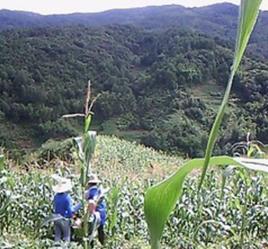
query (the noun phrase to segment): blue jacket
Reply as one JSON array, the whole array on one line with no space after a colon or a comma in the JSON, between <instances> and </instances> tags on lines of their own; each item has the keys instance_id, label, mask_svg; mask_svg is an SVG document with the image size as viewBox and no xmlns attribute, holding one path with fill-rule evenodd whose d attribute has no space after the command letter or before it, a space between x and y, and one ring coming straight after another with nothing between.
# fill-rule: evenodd
<instances>
[{"instance_id":1,"label":"blue jacket","mask_svg":"<svg viewBox=\"0 0 268 249\"><path fill-rule=\"evenodd\" d=\"M59 214L66 218L72 218L74 213L78 211L78 210L81 206L81 204L79 204L75 206L72 205L72 200L71 196L67 193L57 193L54 197L53 203L54 205L54 212L57 214Z\"/></svg>"},{"instance_id":2,"label":"blue jacket","mask_svg":"<svg viewBox=\"0 0 268 249\"><path fill-rule=\"evenodd\" d=\"M106 204L103 198L98 202L96 209L100 214L100 216L101 220L100 225L104 225L106 220ZM96 186L93 186L87 190L86 195L86 199L89 200L98 200L98 199L101 194L101 189Z\"/></svg>"}]
</instances>

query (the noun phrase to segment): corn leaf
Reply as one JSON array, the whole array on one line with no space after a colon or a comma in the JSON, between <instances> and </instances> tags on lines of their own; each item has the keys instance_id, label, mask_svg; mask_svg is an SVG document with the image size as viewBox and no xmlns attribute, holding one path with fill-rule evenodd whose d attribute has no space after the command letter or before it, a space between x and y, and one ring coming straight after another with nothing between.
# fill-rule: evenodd
<instances>
[{"instance_id":1,"label":"corn leaf","mask_svg":"<svg viewBox=\"0 0 268 249\"><path fill-rule=\"evenodd\" d=\"M85 122L84 127L84 133L88 132L89 130L90 125L91 123L92 117L89 113L89 115L85 117L85 121L83 122Z\"/></svg>"},{"instance_id":2,"label":"corn leaf","mask_svg":"<svg viewBox=\"0 0 268 249\"><path fill-rule=\"evenodd\" d=\"M82 136L84 137L78 137L74 138L74 144L76 145L78 153L79 159L80 159L82 163L81 166L81 171L85 173L81 174L81 181L85 184L87 180L88 174L90 173L91 169L91 160L93 156L95 150L96 144L96 132L94 131L88 131Z\"/></svg>"},{"instance_id":3,"label":"corn leaf","mask_svg":"<svg viewBox=\"0 0 268 249\"><path fill-rule=\"evenodd\" d=\"M83 141L82 137L75 137L73 140L75 146L76 146L78 153L79 158L82 162L84 159L83 145Z\"/></svg>"},{"instance_id":4,"label":"corn leaf","mask_svg":"<svg viewBox=\"0 0 268 249\"><path fill-rule=\"evenodd\" d=\"M236 42L236 48L232 67L226 90L220 107L210 133L205 155L205 159L195 159L188 162L173 175L159 184L148 189L145 196L145 215L149 230L151 239L151 243L152 249L156 249L160 248L160 241L166 221L175 205L176 201L180 196L182 191L182 187L185 177L194 169L202 168L202 174L199 186L199 190L202 185L207 169L209 165L234 165L244 167L251 169L261 170L267 172L267 162L253 161L249 162L243 159L243 161L224 156L211 158L213 149L215 144L218 133L228 101L233 81L234 76L238 68L247 45L258 16L261 0L241 0L239 15L239 21Z\"/></svg>"},{"instance_id":5,"label":"corn leaf","mask_svg":"<svg viewBox=\"0 0 268 249\"><path fill-rule=\"evenodd\" d=\"M160 249L160 239L161 239L165 224L177 201L180 196L181 196L183 184L186 176L194 169L201 169L204 163L205 159L194 159L189 161L179 168L176 173L160 183L148 189L145 196L145 201L144 206L145 210L145 217L148 225L150 236L151 241L150 241L152 249ZM235 158L230 157L226 156L220 156L216 157L212 157L209 163L210 166L231 165L238 167L246 168L252 170L262 171L268 173L268 160L262 159L257 159Z\"/></svg>"},{"instance_id":6,"label":"corn leaf","mask_svg":"<svg viewBox=\"0 0 268 249\"><path fill-rule=\"evenodd\" d=\"M209 165L226 165L231 164L248 168L262 170L267 168L265 164L261 166L255 162L238 161L238 159L234 159L227 157L217 157L211 158L212 153L216 140L217 136L228 101L233 81L234 76L238 68L247 45L258 16L261 0L241 0L239 15L239 20L236 43L235 53L231 72L223 100L211 130L204 159L197 159L189 161L172 176L163 182L149 189L146 194L145 199L145 213L151 237L151 245L153 249L160 248L160 239L162 235L165 223L177 200L181 194L183 182L188 173L197 168L202 168L202 174L199 188L201 187Z\"/></svg>"},{"instance_id":7,"label":"corn leaf","mask_svg":"<svg viewBox=\"0 0 268 249\"><path fill-rule=\"evenodd\" d=\"M234 57L233 64L231 68L231 72L223 100L218 112L212 128L210 133L205 155L205 159L203 167L202 172L199 188L200 189L204 180L209 163L210 157L212 156L212 152L217 138L218 133L224 114L228 101L230 93L232 86L234 76L238 68L252 32L258 17L259 10L262 0L241 0L239 15L239 21L237 33L235 54Z\"/></svg>"},{"instance_id":8,"label":"corn leaf","mask_svg":"<svg viewBox=\"0 0 268 249\"><path fill-rule=\"evenodd\" d=\"M91 160L93 156L95 150L96 144L96 131L88 131L88 132L84 134L83 143L84 158L84 162L86 167L86 177L87 179L89 172L90 174L91 168Z\"/></svg>"},{"instance_id":9,"label":"corn leaf","mask_svg":"<svg viewBox=\"0 0 268 249\"><path fill-rule=\"evenodd\" d=\"M263 151L266 155L268 158L268 145L266 144L263 144L259 145L259 146L262 152Z\"/></svg>"},{"instance_id":10,"label":"corn leaf","mask_svg":"<svg viewBox=\"0 0 268 249\"><path fill-rule=\"evenodd\" d=\"M236 47L235 54L232 71L237 71L238 68L243 55L246 48L251 34L254 28L259 12L259 10L262 0L241 0L239 17L238 32L237 30Z\"/></svg>"},{"instance_id":11,"label":"corn leaf","mask_svg":"<svg viewBox=\"0 0 268 249\"><path fill-rule=\"evenodd\" d=\"M4 155L0 155L0 171L4 169Z\"/></svg>"}]
</instances>

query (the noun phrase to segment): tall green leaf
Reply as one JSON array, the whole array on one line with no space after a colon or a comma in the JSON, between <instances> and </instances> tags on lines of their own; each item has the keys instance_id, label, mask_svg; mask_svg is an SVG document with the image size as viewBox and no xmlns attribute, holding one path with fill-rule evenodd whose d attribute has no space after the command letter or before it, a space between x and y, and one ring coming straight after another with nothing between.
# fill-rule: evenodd
<instances>
[{"instance_id":1,"label":"tall green leaf","mask_svg":"<svg viewBox=\"0 0 268 249\"><path fill-rule=\"evenodd\" d=\"M177 170L177 172L162 182L152 187L146 192L144 205L145 211L145 215L149 230L151 241L150 241L152 249L160 249L160 239L161 239L165 224L168 218L176 203L177 199L181 196L183 184L186 176L194 169L201 169L204 163L205 159L194 159L189 161ZM232 165L238 167L249 168L247 169L262 171L268 173L268 160L262 159L257 159L235 158L230 157L226 156L221 156L217 157L212 157L209 162L209 166Z\"/></svg>"},{"instance_id":2,"label":"tall green leaf","mask_svg":"<svg viewBox=\"0 0 268 249\"><path fill-rule=\"evenodd\" d=\"M4 169L4 155L0 155L0 173L1 171L2 170Z\"/></svg>"},{"instance_id":3,"label":"tall green leaf","mask_svg":"<svg viewBox=\"0 0 268 249\"><path fill-rule=\"evenodd\" d=\"M85 133L83 139L83 146L84 156L84 160L86 171L86 179L88 176L90 172L91 174L91 160L93 156L95 150L96 144L96 135L97 135L96 131L89 131Z\"/></svg>"},{"instance_id":4,"label":"tall green leaf","mask_svg":"<svg viewBox=\"0 0 268 249\"><path fill-rule=\"evenodd\" d=\"M92 119L92 115L89 114L88 116L85 116L84 127L84 133L88 132L89 130Z\"/></svg>"},{"instance_id":5,"label":"tall green leaf","mask_svg":"<svg viewBox=\"0 0 268 249\"><path fill-rule=\"evenodd\" d=\"M252 169L267 171L267 161L258 161L258 163L255 161L250 162L239 159L235 159L228 157L217 157L211 158L213 149L215 144L218 133L228 101L232 86L234 76L239 66L258 16L261 0L241 0L239 15L239 21L236 42L236 48L232 67L226 90L220 107L210 133L205 155L205 159L195 159L188 162L173 175L161 183L147 190L145 197L145 215L150 234L152 249L160 249L160 241L166 221L175 205L176 201L180 196L182 191L182 187L185 177L194 169L202 168L202 174L199 186L199 189L201 187L209 165L231 165L241 166Z\"/></svg>"},{"instance_id":6,"label":"tall green leaf","mask_svg":"<svg viewBox=\"0 0 268 249\"><path fill-rule=\"evenodd\" d=\"M261 4L262 0L241 0L240 8L239 13L239 22L238 26L236 42L236 46L234 58L229 79L222 103L220 107L210 133L205 155L205 159L203 167L202 172L199 188L201 187L204 180L209 163L210 157L212 156L212 152L215 144L218 133L224 114L228 101L230 93L232 86L234 76L238 68L245 50L247 46L249 39L254 27L258 16L260 4Z\"/></svg>"},{"instance_id":7,"label":"tall green leaf","mask_svg":"<svg viewBox=\"0 0 268 249\"><path fill-rule=\"evenodd\" d=\"M83 137L78 137L74 138L74 144L76 145L78 153L79 158L81 162L81 172L85 172L81 174L81 181L82 185L86 185L87 178L91 170L91 160L93 156L95 150L96 144L96 135L97 135L95 131L89 131L85 133L84 133Z\"/></svg>"}]
</instances>

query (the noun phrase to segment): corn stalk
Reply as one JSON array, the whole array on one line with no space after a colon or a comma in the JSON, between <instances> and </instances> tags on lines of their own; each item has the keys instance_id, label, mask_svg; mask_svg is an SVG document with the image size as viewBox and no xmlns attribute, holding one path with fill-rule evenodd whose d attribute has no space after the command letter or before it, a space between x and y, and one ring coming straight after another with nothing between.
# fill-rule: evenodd
<instances>
[{"instance_id":1,"label":"corn stalk","mask_svg":"<svg viewBox=\"0 0 268 249\"><path fill-rule=\"evenodd\" d=\"M86 93L84 107L84 113L69 114L62 116L65 118L80 117L84 117L84 123L83 136L74 138L74 141L77 146L77 149L80 161L80 182L82 191L81 192L82 205L83 215L83 238L84 248L87 249L89 248L88 240L89 236L88 232L89 230L88 226L89 214L87 208L86 201L84 195L84 193L87 187L88 177L92 170L91 165L92 158L95 150L96 142L96 135L97 135L95 131L91 131L89 130L92 119L92 108L99 95L90 102L91 94L91 84L89 80Z\"/></svg>"},{"instance_id":2,"label":"corn stalk","mask_svg":"<svg viewBox=\"0 0 268 249\"><path fill-rule=\"evenodd\" d=\"M150 236L151 249L160 249L160 242L166 222L176 203L177 199L181 196L183 184L186 176L194 169L202 169L202 174L199 186L199 190L201 187L203 182L209 165L213 166L224 165L234 165L238 167L244 167L255 170L260 170L268 173L268 161L263 159L259 159L253 162L243 161L229 157L217 157L211 158L213 150L228 101L232 86L234 77L240 64L243 55L256 22L258 16L261 0L241 0L239 15L239 21L236 42L236 46L234 58L226 90L220 107L210 133L204 159L195 159L191 160L178 169L177 172L162 182L148 189L145 196L144 208L146 221L148 225Z\"/></svg>"},{"instance_id":3,"label":"corn stalk","mask_svg":"<svg viewBox=\"0 0 268 249\"><path fill-rule=\"evenodd\" d=\"M239 21L237 35L236 40L236 44L235 53L230 75L228 82L223 99L210 133L208 141L205 155L205 159L202 171L201 179L199 185L199 189L200 189L204 180L207 170L209 163L210 158L212 155L213 150L219 131L220 126L227 106L233 82L234 77L239 67L242 58L248 43L250 37L253 30L258 17L260 5L263 0L241 0L239 12Z\"/></svg>"},{"instance_id":4,"label":"corn stalk","mask_svg":"<svg viewBox=\"0 0 268 249\"><path fill-rule=\"evenodd\" d=\"M4 168L4 155L0 155L0 173Z\"/></svg>"},{"instance_id":5,"label":"corn stalk","mask_svg":"<svg viewBox=\"0 0 268 249\"><path fill-rule=\"evenodd\" d=\"M0 206L0 220L3 217L10 202L10 197L11 197L10 195L6 195L1 201ZM2 187L1 185L8 181L8 178L4 176L3 177L1 173L2 171L3 169L4 171L4 155L0 155L0 186Z\"/></svg>"}]
</instances>

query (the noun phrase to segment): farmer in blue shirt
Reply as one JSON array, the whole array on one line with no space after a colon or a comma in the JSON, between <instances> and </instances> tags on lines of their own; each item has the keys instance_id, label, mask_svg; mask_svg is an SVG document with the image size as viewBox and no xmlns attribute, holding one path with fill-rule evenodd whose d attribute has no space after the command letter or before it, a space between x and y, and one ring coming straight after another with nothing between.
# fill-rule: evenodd
<instances>
[{"instance_id":1,"label":"farmer in blue shirt","mask_svg":"<svg viewBox=\"0 0 268 249\"><path fill-rule=\"evenodd\" d=\"M72 186L70 179L68 179L57 176L58 177L54 178L58 182L54 187L53 185L53 190L56 194L53 201L54 207L54 213L60 215L60 219L54 221L55 237L55 241L60 241L62 237L64 241L70 241L71 235L71 225L70 218L72 218L74 213L76 213L81 206L81 204L76 205L78 206L73 206L72 203L72 199L69 193L67 193L71 190Z\"/></svg>"},{"instance_id":2,"label":"farmer in blue shirt","mask_svg":"<svg viewBox=\"0 0 268 249\"><path fill-rule=\"evenodd\" d=\"M101 182L98 178L97 175L93 174L89 176L88 186L88 190L86 191L85 196L88 201L91 200L95 201L96 205L96 212L99 212L100 216L100 223L98 229L98 238L101 244L104 245L105 239L104 227L106 220L106 205L104 199L104 191L97 185ZM91 245L93 248L93 243Z\"/></svg>"}]
</instances>

